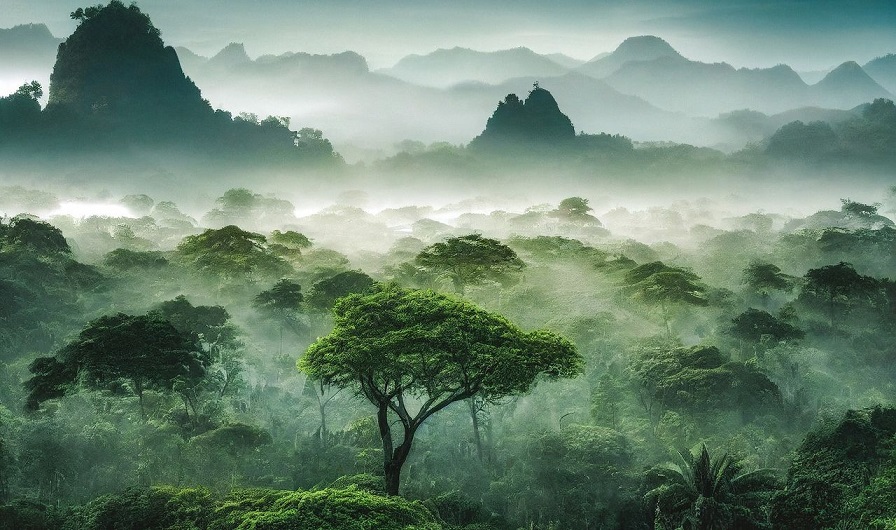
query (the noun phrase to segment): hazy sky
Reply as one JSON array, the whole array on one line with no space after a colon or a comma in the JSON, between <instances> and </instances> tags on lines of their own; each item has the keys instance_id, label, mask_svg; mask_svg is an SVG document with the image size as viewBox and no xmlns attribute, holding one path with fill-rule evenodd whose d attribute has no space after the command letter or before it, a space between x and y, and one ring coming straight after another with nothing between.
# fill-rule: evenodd
<instances>
[{"instance_id":1,"label":"hazy sky","mask_svg":"<svg viewBox=\"0 0 896 530\"><path fill-rule=\"evenodd\" d=\"M863 63L879 55L896 52L896 0L780 1L641 0L616 1L594 0L497 0L376 0L143 0L137 3L150 16L168 44L184 46L209 56L231 41L243 42L251 56L289 51L328 53L353 50L365 55L373 68L390 66L402 56L412 53L427 53L437 48L460 46L489 51L525 45L541 53L561 52L584 60L612 49L627 36L649 34L663 37L688 58L710 62L725 61L737 66L755 67L786 63L800 70L825 69L850 59ZM54 34L65 38L75 27L67 14L89 3L75 0L2 0L0 28L28 22L46 22Z\"/></svg>"}]
</instances>

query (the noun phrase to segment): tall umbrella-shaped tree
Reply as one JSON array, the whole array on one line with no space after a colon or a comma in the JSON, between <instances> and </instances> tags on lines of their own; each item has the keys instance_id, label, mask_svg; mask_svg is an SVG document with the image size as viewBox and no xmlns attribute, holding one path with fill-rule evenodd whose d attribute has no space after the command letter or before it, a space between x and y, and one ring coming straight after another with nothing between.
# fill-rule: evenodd
<instances>
[{"instance_id":1,"label":"tall umbrella-shaped tree","mask_svg":"<svg viewBox=\"0 0 896 530\"><path fill-rule=\"evenodd\" d=\"M467 302L427 290L408 290L388 284L366 294L354 294L338 300L335 307L335 328L331 333L312 344L298 363L299 368L315 380L338 387L352 389L376 406L377 423L383 447L386 490L389 495L398 495L402 468L409 455L417 430L429 417L455 402L474 397L493 399L525 393L541 378L553 379L572 377L582 372L583 360L570 342L548 331L524 332L502 317L483 310ZM402 434L399 440L393 434L393 418L397 418Z\"/></svg>"}]
</instances>

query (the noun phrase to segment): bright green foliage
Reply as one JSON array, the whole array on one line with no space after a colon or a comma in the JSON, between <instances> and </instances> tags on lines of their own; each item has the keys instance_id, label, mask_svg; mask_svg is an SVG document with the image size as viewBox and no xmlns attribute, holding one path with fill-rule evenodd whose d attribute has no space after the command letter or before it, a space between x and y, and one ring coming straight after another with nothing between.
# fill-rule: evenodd
<instances>
[{"instance_id":1,"label":"bright green foliage","mask_svg":"<svg viewBox=\"0 0 896 530\"><path fill-rule=\"evenodd\" d=\"M271 233L270 239L272 243L279 244L291 249L304 249L312 246L312 242L308 237L301 233L290 230L283 231L275 230Z\"/></svg>"},{"instance_id":2,"label":"bright green foliage","mask_svg":"<svg viewBox=\"0 0 896 530\"><path fill-rule=\"evenodd\" d=\"M772 470L761 470L744 473L740 465L727 453L713 458L704 444L698 454L680 453L680 463L662 468L655 468L648 473L648 481L659 484L647 493L646 498L656 506L655 528L659 530L682 528L690 530L728 530L734 528L748 530L768 528L767 518L762 508L769 494L777 488L777 478Z\"/></svg>"},{"instance_id":3,"label":"bright green foliage","mask_svg":"<svg viewBox=\"0 0 896 530\"><path fill-rule=\"evenodd\" d=\"M383 497L351 486L345 489L327 489L312 491L295 491L248 490L233 492L216 511L216 520L209 526L209 530L284 530L307 529L360 530L440 530L444 528L429 511L418 501L411 502L395 497Z\"/></svg>"},{"instance_id":4,"label":"bright green foliage","mask_svg":"<svg viewBox=\"0 0 896 530\"><path fill-rule=\"evenodd\" d=\"M233 224L216 230L210 229L200 234L184 238L177 248L176 254L185 262L199 272L215 275L225 280L252 279L257 276L266 277L275 277L290 273L291 267L281 258L276 256L267 249L265 237L261 234L244 231Z\"/></svg>"},{"instance_id":5,"label":"bright green foliage","mask_svg":"<svg viewBox=\"0 0 896 530\"><path fill-rule=\"evenodd\" d=\"M512 282L515 274L524 268L524 264L512 249L496 240L484 237L478 234L471 234L466 236L448 238L443 242L434 244L421 251L415 259L415 263L427 271L443 275L452 282L456 292L463 294L466 286L490 282L505 284Z\"/></svg>"},{"instance_id":6,"label":"bright green foliage","mask_svg":"<svg viewBox=\"0 0 896 530\"><path fill-rule=\"evenodd\" d=\"M550 379L575 376L582 371L583 360L569 341L546 331L523 332L504 318L487 312L465 302L429 291L406 290L390 284L366 295L351 295L338 301L335 308L335 330L311 345L299 362L299 367L314 379L333 386L353 388L377 407L380 433L383 442L388 493L397 495L400 470L410 449L416 429L431 415L454 402L476 396L492 401L528 391L542 374ZM404 439L394 448L388 412L396 414L404 430ZM420 402L416 412L412 412L414 399Z\"/></svg>"},{"instance_id":7,"label":"bright green foliage","mask_svg":"<svg viewBox=\"0 0 896 530\"><path fill-rule=\"evenodd\" d=\"M63 526L63 530L197 530L207 528L213 517L214 501L209 491L200 488L194 489L179 489L167 486L161 486L148 489L129 489L119 494L100 497L75 510Z\"/></svg>"}]
</instances>

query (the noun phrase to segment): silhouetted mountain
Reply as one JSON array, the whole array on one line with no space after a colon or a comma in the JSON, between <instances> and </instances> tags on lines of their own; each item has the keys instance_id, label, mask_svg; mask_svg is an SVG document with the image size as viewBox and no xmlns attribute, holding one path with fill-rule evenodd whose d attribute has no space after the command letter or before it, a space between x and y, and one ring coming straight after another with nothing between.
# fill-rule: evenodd
<instances>
[{"instance_id":1,"label":"silhouetted mountain","mask_svg":"<svg viewBox=\"0 0 896 530\"><path fill-rule=\"evenodd\" d=\"M74 33L59 46L57 60L50 78L48 109L99 119L118 124L125 128L140 122L147 126L164 121L196 120L214 115L212 109L201 97L199 89L184 75L174 48L165 46L158 31L147 16L134 6L127 7L119 2L112 2L107 6L84 16Z\"/></svg>"},{"instance_id":2,"label":"silhouetted mountain","mask_svg":"<svg viewBox=\"0 0 896 530\"><path fill-rule=\"evenodd\" d=\"M50 78L49 101L45 110L36 114L15 131L7 131L8 146L23 153L34 147L46 148L51 146L85 153L96 150L119 154L130 148L175 150L235 157L264 153L270 161L327 161L335 159L332 148L319 131L304 129L297 133L289 130L287 122L273 118L259 121L254 117L233 119L229 113L213 110L194 83L183 74L176 51L163 43L159 31L138 7L113 0L108 5L79 9L72 16L79 21L78 27L58 48L57 59ZM23 98L36 99L40 89L23 87L24 92L11 99L1 101L4 107L29 108Z\"/></svg>"},{"instance_id":3,"label":"silhouetted mountain","mask_svg":"<svg viewBox=\"0 0 896 530\"><path fill-rule=\"evenodd\" d=\"M840 65L828 74L819 82L811 87L814 99L819 105L842 108L848 108L878 98L892 98L893 96L873 79L853 60Z\"/></svg>"},{"instance_id":4,"label":"silhouetted mountain","mask_svg":"<svg viewBox=\"0 0 896 530\"><path fill-rule=\"evenodd\" d=\"M203 88L203 93L215 106L235 113L246 112L261 115L289 116L295 122L311 123L327 132L328 137L340 143L340 153L349 144L365 148L382 149L409 138L430 142L441 140L459 142L465 141L477 132L476 118L492 106L469 109L462 103L440 90L413 85L386 75L370 72L365 58L353 52L324 55L289 52L278 55L267 55L227 68L211 68L206 60L184 49L180 51L185 72Z\"/></svg>"},{"instance_id":5,"label":"silhouetted mountain","mask_svg":"<svg viewBox=\"0 0 896 530\"><path fill-rule=\"evenodd\" d=\"M56 56L57 49L62 40L53 36L45 24L26 24L0 30L0 95L7 95L27 81L38 80L45 88L49 80L49 74Z\"/></svg>"},{"instance_id":6,"label":"silhouetted mountain","mask_svg":"<svg viewBox=\"0 0 896 530\"><path fill-rule=\"evenodd\" d=\"M867 73L878 83L890 92L896 94L896 54L889 54L870 61L863 66L863 70Z\"/></svg>"},{"instance_id":7,"label":"silhouetted mountain","mask_svg":"<svg viewBox=\"0 0 896 530\"><path fill-rule=\"evenodd\" d=\"M529 93L525 101L520 100L516 94L509 94L500 102L492 115L488 120L484 131L469 144L474 148L516 148L529 149L535 146L556 146L570 143L576 136L574 126L568 117L562 113L556 101L550 92L536 85Z\"/></svg>"},{"instance_id":8,"label":"silhouetted mountain","mask_svg":"<svg viewBox=\"0 0 896 530\"><path fill-rule=\"evenodd\" d=\"M598 78L602 78L610 75L628 62L652 61L661 58L684 59L675 49L664 40L655 36L637 36L628 38L619 45L613 53L600 55L580 67L579 71L587 75Z\"/></svg>"},{"instance_id":9,"label":"silhouetted mountain","mask_svg":"<svg viewBox=\"0 0 896 530\"><path fill-rule=\"evenodd\" d=\"M494 101L509 93L524 93L537 80L543 86L550 86L550 91L558 101L562 102L564 111L574 120L577 130L590 133L603 132L619 133L636 139L653 141L668 140L701 144L714 143L715 139L707 130L708 120L692 118L660 109L638 97L621 93L602 81L576 72L571 72L561 76L545 78L525 77L509 80L497 86L485 85L469 85L456 87L452 92L476 100L492 109Z\"/></svg>"},{"instance_id":10,"label":"silhouetted mountain","mask_svg":"<svg viewBox=\"0 0 896 530\"><path fill-rule=\"evenodd\" d=\"M25 24L7 28L0 28L0 56L4 61L4 66L8 62L22 62L55 58L57 47L63 40L53 36L45 24Z\"/></svg>"},{"instance_id":11,"label":"silhouetted mountain","mask_svg":"<svg viewBox=\"0 0 896 530\"><path fill-rule=\"evenodd\" d=\"M486 83L499 83L508 79L521 76L555 76L563 73L569 69L548 58L523 47L492 52L484 52L458 47L450 49L440 49L426 55L411 55L402 59L393 67L379 72L419 85L437 87L447 87L467 81L478 81Z\"/></svg>"},{"instance_id":12,"label":"silhouetted mountain","mask_svg":"<svg viewBox=\"0 0 896 530\"><path fill-rule=\"evenodd\" d=\"M249 63L251 61L242 43L230 43L218 53L212 57L207 61L206 66L212 68L225 69Z\"/></svg>"},{"instance_id":13,"label":"silhouetted mountain","mask_svg":"<svg viewBox=\"0 0 896 530\"><path fill-rule=\"evenodd\" d=\"M890 100L881 98L857 108L849 119L836 123L817 121L810 122L796 121L785 124L768 139L766 152L773 157L796 159L812 162L836 160L850 160L867 164L876 162L881 163L892 163L896 158L896 152L893 148L896 143L896 105Z\"/></svg>"}]
</instances>

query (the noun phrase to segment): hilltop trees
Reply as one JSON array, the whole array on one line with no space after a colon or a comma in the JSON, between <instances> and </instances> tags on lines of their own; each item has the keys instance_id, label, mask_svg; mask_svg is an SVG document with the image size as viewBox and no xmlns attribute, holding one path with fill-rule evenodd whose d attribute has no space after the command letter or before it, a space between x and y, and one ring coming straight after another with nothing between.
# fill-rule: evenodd
<instances>
[{"instance_id":1,"label":"hilltop trees","mask_svg":"<svg viewBox=\"0 0 896 530\"><path fill-rule=\"evenodd\" d=\"M335 308L336 327L330 334L311 345L299 362L299 367L315 380L342 388L352 388L376 407L379 433L382 440L387 494L398 495L401 471L410 452L417 431L425 420L454 402L477 396L492 399L524 393L542 376L552 379L575 376L582 371L582 359L569 342L547 331L523 332L503 318L480 309L468 303L429 291L406 290L390 284L366 295L354 294L339 300ZM391 417L397 417L403 436L399 441L393 437Z\"/></svg>"},{"instance_id":2,"label":"hilltop trees","mask_svg":"<svg viewBox=\"0 0 896 530\"><path fill-rule=\"evenodd\" d=\"M442 275L450 280L456 292L463 296L466 286L490 282L505 284L512 281L514 273L521 271L524 265L513 250L496 240L484 237L478 234L471 234L466 236L448 238L444 242L436 243L422 250L415 258L415 263L426 271Z\"/></svg>"},{"instance_id":3,"label":"hilltop trees","mask_svg":"<svg viewBox=\"0 0 896 530\"><path fill-rule=\"evenodd\" d=\"M569 118L561 112L556 101L550 92L540 87L536 83L523 102L516 94L509 94L498 105L492 116L488 119L484 132L471 142L470 146L475 149L503 148L508 149L530 148L538 146L554 146L567 144L576 138L575 129Z\"/></svg>"},{"instance_id":4,"label":"hilltop trees","mask_svg":"<svg viewBox=\"0 0 896 530\"><path fill-rule=\"evenodd\" d=\"M200 234L184 238L177 248L176 254L183 261L199 272L212 274L226 280L253 280L260 276L280 276L290 271L291 267L281 258L273 254L267 247L267 239L261 234L245 231L234 225L229 225L217 230L209 229Z\"/></svg>"}]
</instances>

